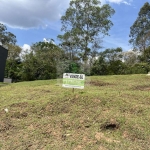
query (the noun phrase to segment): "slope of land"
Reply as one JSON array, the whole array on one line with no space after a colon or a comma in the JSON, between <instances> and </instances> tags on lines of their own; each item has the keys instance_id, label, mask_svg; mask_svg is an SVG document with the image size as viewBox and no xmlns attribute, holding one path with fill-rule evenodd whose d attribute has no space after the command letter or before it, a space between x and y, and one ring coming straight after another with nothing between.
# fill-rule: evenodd
<instances>
[{"instance_id":1,"label":"slope of land","mask_svg":"<svg viewBox=\"0 0 150 150\"><path fill-rule=\"evenodd\" d=\"M150 76L142 75L129 75L123 76L104 76L90 77L86 78L85 90L74 89L76 90L73 94L72 89L61 88L61 80L53 80L41 81L25 82L9 84L0 84L0 149L3 150L146 150L150 149Z\"/></svg>"}]
</instances>

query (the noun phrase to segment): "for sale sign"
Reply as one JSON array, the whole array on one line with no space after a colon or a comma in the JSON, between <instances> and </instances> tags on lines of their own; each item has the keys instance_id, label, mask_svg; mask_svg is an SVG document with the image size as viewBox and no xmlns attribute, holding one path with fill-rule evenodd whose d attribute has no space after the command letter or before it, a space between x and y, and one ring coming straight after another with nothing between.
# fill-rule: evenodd
<instances>
[{"instance_id":1,"label":"for sale sign","mask_svg":"<svg viewBox=\"0 0 150 150\"><path fill-rule=\"evenodd\" d=\"M85 75L86 74L80 74L68 73L64 73L63 76L63 85L61 86L68 88L75 88L84 89Z\"/></svg>"}]
</instances>

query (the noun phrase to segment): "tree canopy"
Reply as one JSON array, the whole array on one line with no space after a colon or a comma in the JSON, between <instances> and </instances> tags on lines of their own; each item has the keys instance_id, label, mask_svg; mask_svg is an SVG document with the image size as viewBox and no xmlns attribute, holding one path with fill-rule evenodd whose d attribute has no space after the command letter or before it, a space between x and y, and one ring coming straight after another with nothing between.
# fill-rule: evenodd
<instances>
[{"instance_id":1,"label":"tree canopy","mask_svg":"<svg viewBox=\"0 0 150 150\"><path fill-rule=\"evenodd\" d=\"M62 26L61 30L64 31L64 34L57 37L62 41L61 45L70 53L70 59L73 59L74 54L75 55L82 59L80 60L86 61L91 52L95 51L101 47L101 40L104 35L108 35L109 30L113 24L109 19L114 13L115 11L108 5L104 5L100 7L100 1L96 0L72 0L69 7L66 11L65 15L61 17Z\"/></svg>"},{"instance_id":2,"label":"tree canopy","mask_svg":"<svg viewBox=\"0 0 150 150\"><path fill-rule=\"evenodd\" d=\"M53 79L57 77L57 64L58 62L61 58L63 54L62 50L57 46L51 42L37 42L31 46L31 52L24 55L22 65L23 63L22 72L22 76L23 80L29 80L46 79Z\"/></svg>"},{"instance_id":3,"label":"tree canopy","mask_svg":"<svg viewBox=\"0 0 150 150\"><path fill-rule=\"evenodd\" d=\"M15 44L17 40L16 41L16 36L12 33L11 32L7 32L7 27L1 23L0 24L0 42L2 45L11 44Z\"/></svg>"},{"instance_id":4,"label":"tree canopy","mask_svg":"<svg viewBox=\"0 0 150 150\"><path fill-rule=\"evenodd\" d=\"M147 1L142 8L141 8L137 18L133 25L130 28L130 33L129 37L131 38L129 42L133 45L133 48L141 51L145 51L145 50L150 44L150 5Z\"/></svg>"},{"instance_id":5,"label":"tree canopy","mask_svg":"<svg viewBox=\"0 0 150 150\"><path fill-rule=\"evenodd\" d=\"M123 52L122 54L122 48L119 47L115 49L111 48L113 49L106 49L105 51L101 52L100 53L98 58L94 63L91 69L91 74L94 75L99 75L116 74L123 74L124 68L124 66L122 60L123 54L122 56Z\"/></svg>"}]
</instances>

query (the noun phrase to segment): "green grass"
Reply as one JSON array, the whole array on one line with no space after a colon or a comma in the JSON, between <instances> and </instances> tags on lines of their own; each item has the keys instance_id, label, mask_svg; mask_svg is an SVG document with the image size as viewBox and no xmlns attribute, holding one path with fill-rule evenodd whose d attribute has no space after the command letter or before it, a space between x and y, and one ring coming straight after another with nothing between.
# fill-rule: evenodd
<instances>
[{"instance_id":1,"label":"green grass","mask_svg":"<svg viewBox=\"0 0 150 150\"><path fill-rule=\"evenodd\" d=\"M73 94L72 89L63 88L58 83L63 82L60 80L52 80L42 81L24 82L9 84L4 84L0 83L0 150L149 150L150 148L150 77L145 75L121 75L119 76L99 76L86 78L85 90L74 89L76 90ZM4 110L5 107L9 110L7 114Z\"/></svg>"}]
</instances>

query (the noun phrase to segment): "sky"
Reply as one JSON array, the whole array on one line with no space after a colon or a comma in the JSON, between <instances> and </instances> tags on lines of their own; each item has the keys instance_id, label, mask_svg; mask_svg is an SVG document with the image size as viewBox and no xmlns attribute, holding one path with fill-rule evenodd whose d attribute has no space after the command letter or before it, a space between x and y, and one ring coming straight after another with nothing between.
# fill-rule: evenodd
<instances>
[{"instance_id":1,"label":"sky","mask_svg":"<svg viewBox=\"0 0 150 150\"><path fill-rule=\"evenodd\" d=\"M17 40L17 44L24 49L28 49L32 44L36 42L43 41L44 38L49 39L54 39L56 44L59 44L57 37L59 34L63 34L61 31L61 27L62 25L60 20L61 16L65 14L65 12L69 6L70 0L0 0L0 23L6 25L8 31L16 35ZM121 47L125 52L133 48L129 43L129 39L130 29L134 22L137 18L141 7L143 6L145 2L150 2L150 0L101 0L101 5L108 4L115 10L115 14L110 18L114 25L111 28L109 32L109 36L105 36L102 44L103 48L102 51L108 48L112 48Z\"/></svg>"}]
</instances>

